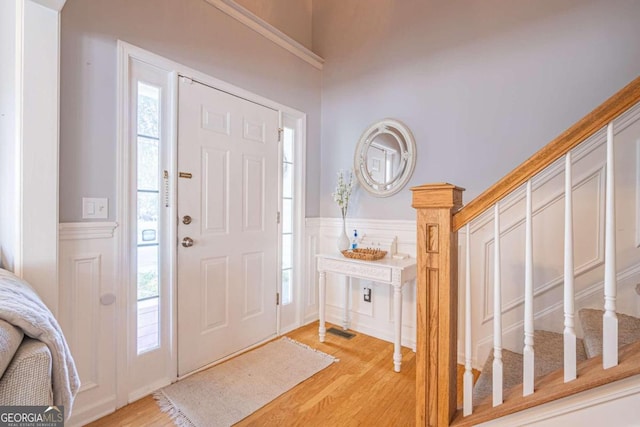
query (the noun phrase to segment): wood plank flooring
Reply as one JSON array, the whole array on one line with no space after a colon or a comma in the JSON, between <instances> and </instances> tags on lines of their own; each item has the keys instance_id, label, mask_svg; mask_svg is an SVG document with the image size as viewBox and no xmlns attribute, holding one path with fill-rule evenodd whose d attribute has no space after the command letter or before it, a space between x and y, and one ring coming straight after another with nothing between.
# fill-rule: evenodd
<instances>
[{"instance_id":1,"label":"wood plank flooring","mask_svg":"<svg viewBox=\"0 0 640 427\"><path fill-rule=\"evenodd\" d=\"M394 373L392 360L393 344L358 333L350 340L327 333L326 343L318 343L317 332L318 323L313 323L286 334L291 338L336 357L340 360L279 397L236 425L243 426L413 426L415 422L415 353L407 348L402 348L403 359L402 372ZM167 415L161 412L152 397L148 396L123 408L91 424L92 427L113 426L172 426L173 424Z\"/></svg>"}]
</instances>

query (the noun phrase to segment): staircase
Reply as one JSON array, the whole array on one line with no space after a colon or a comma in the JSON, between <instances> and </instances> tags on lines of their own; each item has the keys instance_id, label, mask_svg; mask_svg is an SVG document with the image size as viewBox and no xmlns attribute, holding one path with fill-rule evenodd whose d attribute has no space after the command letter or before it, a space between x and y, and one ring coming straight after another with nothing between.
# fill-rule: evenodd
<instances>
[{"instance_id":1,"label":"staircase","mask_svg":"<svg viewBox=\"0 0 640 427\"><path fill-rule=\"evenodd\" d=\"M640 221L631 218L635 208L629 203L640 190L636 172L640 174L640 161L632 163L640 151L640 76L638 77L472 201L463 205L463 188L445 182L414 187L412 205L417 210L417 271L416 426L469 426L495 421L499 424L514 417L531 415L532 411L544 411L564 398L610 393L611 387L625 386L633 396L640 396L640 319L618 313L624 311L637 313L638 306L630 300L630 285L637 283L640 263ZM492 339L492 350L477 382L473 384L473 357L479 353L479 343L486 347ZM464 359L462 407L457 407L457 358ZM588 404L585 414L599 413L607 418L609 405ZM537 191L552 180L556 195L542 198ZM549 216L541 217L540 212L560 200ZM577 338L576 322L580 321L584 338ZM584 225L592 211L599 220ZM600 307L605 310L584 309L577 312L577 306ZM586 191L582 185L593 177L594 184ZM524 284L503 288L503 282ZM590 246L583 244L586 235L594 243ZM540 329L563 330L562 334L536 329ZM522 354L507 350L522 348ZM623 166L616 173L616 164Z\"/></svg>"},{"instance_id":2,"label":"staircase","mask_svg":"<svg viewBox=\"0 0 640 427\"><path fill-rule=\"evenodd\" d=\"M536 330L534 334L535 352L535 379L537 380L555 371L562 369L564 361L563 348L563 334L540 330ZM584 339L577 339L576 352L576 361L579 363L602 354L602 320L604 311L595 309L583 309L578 312L584 335ZM503 387L505 391L510 389L522 383L523 371L523 354L502 349L503 375ZM494 358L492 349L473 388L473 402L479 404L485 403L492 394L492 369ZM619 349L631 344L640 341L640 318L618 313L619 331Z\"/></svg>"}]
</instances>

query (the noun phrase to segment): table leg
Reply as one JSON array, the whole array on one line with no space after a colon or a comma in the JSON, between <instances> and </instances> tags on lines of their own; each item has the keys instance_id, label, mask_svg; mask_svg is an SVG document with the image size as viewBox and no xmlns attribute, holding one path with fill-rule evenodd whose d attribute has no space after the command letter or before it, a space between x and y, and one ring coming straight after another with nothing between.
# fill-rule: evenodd
<instances>
[{"instance_id":1,"label":"table leg","mask_svg":"<svg viewBox=\"0 0 640 427\"><path fill-rule=\"evenodd\" d=\"M351 288L352 282L352 278L348 275L345 280L344 297L344 302L343 325L343 330L349 330L349 295Z\"/></svg>"},{"instance_id":2,"label":"table leg","mask_svg":"<svg viewBox=\"0 0 640 427\"><path fill-rule=\"evenodd\" d=\"M325 303L326 281L326 272L320 270L319 275L319 341L324 343L326 334L325 319Z\"/></svg>"},{"instance_id":3,"label":"table leg","mask_svg":"<svg viewBox=\"0 0 640 427\"><path fill-rule=\"evenodd\" d=\"M400 372L402 359L401 348L402 313L402 284L393 284L394 292L394 326L395 330L394 339L394 356L393 354L394 368L394 372Z\"/></svg>"}]
</instances>

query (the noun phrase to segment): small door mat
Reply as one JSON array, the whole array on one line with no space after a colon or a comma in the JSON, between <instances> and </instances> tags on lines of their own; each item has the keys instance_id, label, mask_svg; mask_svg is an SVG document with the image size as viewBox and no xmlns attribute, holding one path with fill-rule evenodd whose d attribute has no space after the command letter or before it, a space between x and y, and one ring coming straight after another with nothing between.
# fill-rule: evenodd
<instances>
[{"instance_id":1,"label":"small door mat","mask_svg":"<svg viewBox=\"0 0 640 427\"><path fill-rule=\"evenodd\" d=\"M324 353L286 337L279 339L170 385L154 393L161 410L169 414L177 427L228 427L240 421L279 396L337 361L333 356Z\"/></svg>"},{"instance_id":2,"label":"small door mat","mask_svg":"<svg viewBox=\"0 0 640 427\"><path fill-rule=\"evenodd\" d=\"M327 330L327 332L347 339L352 339L355 335L355 334L336 328L332 327Z\"/></svg>"}]
</instances>

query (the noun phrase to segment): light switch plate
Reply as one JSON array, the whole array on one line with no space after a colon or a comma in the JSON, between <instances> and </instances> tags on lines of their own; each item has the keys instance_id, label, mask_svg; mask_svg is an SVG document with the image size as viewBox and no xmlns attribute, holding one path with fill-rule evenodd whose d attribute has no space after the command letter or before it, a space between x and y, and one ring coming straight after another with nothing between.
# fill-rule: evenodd
<instances>
[{"instance_id":1,"label":"light switch plate","mask_svg":"<svg viewBox=\"0 0 640 427\"><path fill-rule=\"evenodd\" d=\"M108 219L108 198L82 198L82 219Z\"/></svg>"}]
</instances>

